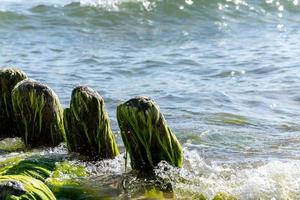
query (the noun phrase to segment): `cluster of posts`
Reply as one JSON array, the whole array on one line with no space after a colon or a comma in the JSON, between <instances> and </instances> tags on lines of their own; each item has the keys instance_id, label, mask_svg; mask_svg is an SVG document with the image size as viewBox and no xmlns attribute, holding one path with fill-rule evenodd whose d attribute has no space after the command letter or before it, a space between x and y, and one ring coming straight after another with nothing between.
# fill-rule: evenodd
<instances>
[{"instance_id":1,"label":"cluster of posts","mask_svg":"<svg viewBox=\"0 0 300 200\"><path fill-rule=\"evenodd\" d=\"M69 151L78 153L89 157L92 160L111 159L118 155L119 153L115 138L110 126L110 121L106 111L103 98L94 90L85 86L77 86L72 92L70 104L69 108L63 109L56 94L46 85L28 78L26 74L20 70L12 68L5 68L0 70L0 138L11 137L21 137L25 144L26 148L33 148L42 146L51 147L55 146L62 142L66 142ZM117 106L117 120L120 128L120 132L127 152L129 153L132 169L144 171L153 169L159 162L163 160L176 167L182 167L183 157L182 147L168 126L164 117L155 102L149 98L145 97L136 97Z\"/></svg>"},{"instance_id":2,"label":"cluster of posts","mask_svg":"<svg viewBox=\"0 0 300 200\"><path fill-rule=\"evenodd\" d=\"M110 123L103 99L95 90L85 86L79 86L73 89L69 108L63 109L56 94L46 85L28 78L23 71L12 68L0 69L0 139L8 137L18 137L22 138L27 149L39 147L53 147L62 142L66 142L69 152L75 152L85 156L91 160L114 159L119 153L114 134L110 127ZM125 148L130 157L131 168L140 172L151 172L159 162L164 161L176 167L181 167L183 162L183 154L181 145L168 126L164 117L154 101L146 97L136 97L117 106L117 119ZM56 200L54 193L45 183L46 178L50 176L50 172L53 168L52 164L41 163L37 160L24 160L14 165L13 159L4 169L0 169L0 199ZM235 200L237 199L224 193L219 193L212 200ZM205 196L201 194L196 197L190 197L194 199L206 200ZM60 189L55 191L60 194Z\"/></svg>"}]
</instances>

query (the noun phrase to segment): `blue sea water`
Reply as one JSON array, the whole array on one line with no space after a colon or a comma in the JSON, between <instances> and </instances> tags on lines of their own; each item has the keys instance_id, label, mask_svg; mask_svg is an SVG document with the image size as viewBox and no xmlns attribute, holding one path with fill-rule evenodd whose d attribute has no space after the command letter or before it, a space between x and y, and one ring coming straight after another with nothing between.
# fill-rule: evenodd
<instances>
[{"instance_id":1,"label":"blue sea water","mask_svg":"<svg viewBox=\"0 0 300 200\"><path fill-rule=\"evenodd\" d=\"M30 77L43 82L50 86L58 95L64 107L68 106L72 89L79 84L87 85L95 89L104 97L111 120L113 130L117 133L118 145L123 146L116 120L116 105L137 95L150 96L158 103L168 122L185 149L185 167L180 171L172 171L170 175L187 181L174 183L179 198L186 198L184 194L195 193L203 193L211 198L216 192L223 191L236 195L239 199L300 199L300 27L300 6L298 0L125 0L52 0L0 0L0 66L15 66L25 71Z\"/></svg>"}]
</instances>

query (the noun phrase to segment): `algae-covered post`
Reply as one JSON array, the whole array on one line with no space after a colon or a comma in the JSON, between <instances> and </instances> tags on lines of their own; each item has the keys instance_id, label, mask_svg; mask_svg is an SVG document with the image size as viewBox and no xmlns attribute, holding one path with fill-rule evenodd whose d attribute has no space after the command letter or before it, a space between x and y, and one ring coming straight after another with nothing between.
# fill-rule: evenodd
<instances>
[{"instance_id":1,"label":"algae-covered post","mask_svg":"<svg viewBox=\"0 0 300 200\"><path fill-rule=\"evenodd\" d=\"M155 102L149 98L145 97L136 97L128 101L119 105L117 109L117 118L121 133L122 138L126 149L130 155L132 169L143 169L141 170L153 169L160 161L165 160L170 164L177 167L182 167L183 155L182 148L175 135L171 131L167 124L165 119Z\"/></svg>"},{"instance_id":2,"label":"algae-covered post","mask_svg":"<svg viewBox=\"0 0 300 200\"><path fill-rule=\"evenodd\" d=\"M63 122L63 110L56 94L47 86L34 80L27 79L18 83L13 90L12 93L13 110L15 114L16 124L19 132L24 140L26 147L50 146L54 146L65 140L65 132Z\"/></svg>"},{"instance_id":3,"label":"algae-covered post","mask_svg":"<svg viewBox=\"0 0 300 200\"><path fill-rule=\"evenodd\" d=\"M85 86L79 86L73 89L70 105L70 108L65 109L65 122L66 132L68 147L70 151L77 152L88 156L92 159L102 159L113 158L119 154L114 135L111 130L110 125L110 121L107 113L105 109L105 105L103 99L97 92L90 88Z\"/></svg>"},{"instance_id":4,"label":"algae-covered post","mask_svg":"<svg viewBox=\"0 0 300 200\"><path fill-rule=\"evenodd\" d=\"M27 78L27 75L22 71L17 69L11 68L3 68L5 69L0 69L0 138L9 137L13 137L18 136L18 134L15 129L14 120L13 108L12 107L11 93L15 85L19 82Z\"/></svg>"}]
</instances>

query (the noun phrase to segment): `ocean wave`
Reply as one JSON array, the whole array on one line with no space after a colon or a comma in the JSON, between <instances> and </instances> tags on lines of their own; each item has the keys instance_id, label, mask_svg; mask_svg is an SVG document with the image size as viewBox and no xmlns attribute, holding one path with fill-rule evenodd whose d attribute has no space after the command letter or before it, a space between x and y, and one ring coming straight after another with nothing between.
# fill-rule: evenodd
<instances>
[{"instance_id":1,"label":"ocean wave","mask_svg":"<svg viewBox=\"0 0 300 200\"><path fill-rule=\"evenodd\" d=\"M296 178L300 176L300 160L295 160L286 162L277 160L251 162L235 163L226 165L212 162L209 162L201 157L198 152L185 149L185 165L183 169L174 168L165 163L160 163L159 167L156 170L156 174L165 180L172 181L175 192L179 199L183 199L203 194L211 199L218 193L222 192L230 194L240 199L300 199L300 179Z\"/></svg>"},{"instance_id":2,"label":"ocean wave","mask_svg":"<svg viewBox=\"0 0 300 200\"><path fill-rule=\"evenodd\" d=\"M19 10L23 8L27 9L42 5L56 7L67 7L71 5L74 5L82 7L94 7L103 9L109 11L113 11L136 10L137 7L142 11L158 11L162 9L166 9L163 11L169 11L168 14L175 12L190 12L195 11L196 13L202 11L201 13L206 13L205 10L209 11L213 10L216 12L221 12L225 15L232 16L248 13L254 13L268 15L273 14L277 17L281 18L285 16L287 12L296 13L300 10L300 8L298 0L277 0L279 1L271 0L258 1L242 0L61 0L63 1L56 0L52 1L42 0L24 1L26 0L2 0L0 4L0 10L4 11L7 10Z\"/></svg>"}]
</instances>

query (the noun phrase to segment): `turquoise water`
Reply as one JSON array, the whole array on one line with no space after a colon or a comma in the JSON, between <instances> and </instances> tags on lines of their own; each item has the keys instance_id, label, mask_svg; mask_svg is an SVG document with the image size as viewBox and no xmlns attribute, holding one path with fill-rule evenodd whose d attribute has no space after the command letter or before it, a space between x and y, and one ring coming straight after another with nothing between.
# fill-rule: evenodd
<instances>
[{"instance_id":1,"label":"turquoise water","mask_svg":"<svg viewBox=\"0 0 300 200\"><path fill-rule=\"evenodd\" d=\"M113 130L117 133L118 145L123 146L118 130L116 119L116 107L119 103L137 95L146 95L152 97L159 105L169 124L185 148L185 167L181 170L172 169L159 175L172 177L179 198L184 198L182 193L203 193L210 197L219 191L225 191L233 194L240 199L300 199L300 193L300 75L299 71L300 63L300 6L298 0L246 0L86 0L76 1L0 0L0 66L16 66L22 69L31 77L47 84L57 93L63 105L68 106L72 88L80 84L87 85L97 90L104 97L111 120ZM125 176L121 157L113 164L115 168L112 172L99 168L96 177L105 183L98 183L100 188L112 184L114 179L107 175L117 174L119 178ZM120 188L110 191L113 198L124 198L124 191Z\"/></svg>"}]
</instances>

